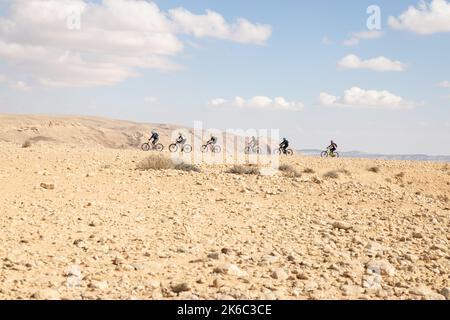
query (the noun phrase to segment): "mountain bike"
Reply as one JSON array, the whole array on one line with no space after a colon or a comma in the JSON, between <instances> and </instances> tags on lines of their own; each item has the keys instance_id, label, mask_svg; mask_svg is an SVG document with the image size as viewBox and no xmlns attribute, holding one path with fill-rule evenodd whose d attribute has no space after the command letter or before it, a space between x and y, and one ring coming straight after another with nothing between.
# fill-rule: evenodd
<instances>
[{"instance_id":1,"label":"mountain bike","mask_svg":"<svg viewBox=\"0 0 450 320\"><path fill-rule=\"evenodd\" d=\"M291 149L286 149L286 153L284 153L283 149L281 148L279 148L275 150L274 153L278 155L284 154L291 156L294 154L293 150Z\"/></svg>"},{"instance_id":2,"label":"mountain bike","mask_svg":"<svg viewBox=\"0 0 450 320\"><path fill-rule=\"evenodd\" d=\"M154 144L149 141L150 142L144 143L141 147L141 149L146 152L151 150L155 150L160 152L163 151L164 147L161 143L158 143Z\"/></svg>"},{"instance_id":3,"label":"mountain bike","mask_svg":"<svg viewBox=\"0 0 450 320\"><path fill-rule=\"evenodd\" d=\"M328 148L327 150L322 152L321 155L322 158L326 158L330 157L334 158L338 158L340 157L339 153L335 151L336 152L331 152L330 148L329 150Z\"/></svg>"},{"instance_id":4,"label":"mountain bike","mask_svg":"<svg viewBox=\"0 0 450 320\"><path fill-rule=\"evenodd\" d=\"M211 150L212 153L220 153L221 151L221 147L217 145L208 144L201 146L201 150L204 154L205 153L209 150Z\"/></svg>"},{"instance_id":5,"label":"mountain bike","mask_svg":"<svg viewBox=\"0 0 450 320\"><path fill-rule=\"evenodd\" d=\"M192 146L188 144L183 144L179 142L178 142L171 144L169 147L169 151L172 152L177 152L180 148L181 150L181 152L188 153L192 152Z\"/></svg>"}]
</instances>

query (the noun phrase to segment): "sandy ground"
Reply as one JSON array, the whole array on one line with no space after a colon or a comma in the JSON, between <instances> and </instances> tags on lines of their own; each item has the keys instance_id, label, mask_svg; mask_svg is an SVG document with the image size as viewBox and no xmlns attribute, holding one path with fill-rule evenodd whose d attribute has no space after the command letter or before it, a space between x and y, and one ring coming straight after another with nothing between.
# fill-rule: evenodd
<instances>
[{"instance_id":1,"label":"sandy ground","mask_svg":"<svg viewBox=\"0 0 450 320\"><path fill-rule=\"evenodd\" d=\"M448 299L450 292L450 200L450 166L439 163L309 158L298 156L282 159L282 163L289 164L301 173L300 177L237 175L226 173L228 165L201 165L202 173L175 171L136 171L137 164L149 154L138 150L118 150L101 147L85 147L40 142L26 149L12 142L0 142L0 299L400 299ZM337 169L338 178L323 178L324 173ZM367 171L372 167L379 167L379 172ZM308 167L315 173L303 173Z\"/></svg>"}]
</instances>

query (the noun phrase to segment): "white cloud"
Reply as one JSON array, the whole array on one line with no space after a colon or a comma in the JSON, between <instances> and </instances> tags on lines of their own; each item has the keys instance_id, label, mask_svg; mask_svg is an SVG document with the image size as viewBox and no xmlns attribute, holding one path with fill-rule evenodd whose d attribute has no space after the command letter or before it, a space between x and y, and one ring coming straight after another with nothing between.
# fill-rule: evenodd
<instances>
[{"instance_id":1,"label":"white cloud","mask_svg":"<svg viewBox=\"0 0 450 320\"><path fill-rule=\"evenodd\" d=\"M361 41L362 40L369 40L381 38L384 34L380 31L374 30L370 31L364 31L353 33L351 34L349 39L346 40L342 43L346 46L353 46L358 45Z\"/></svg>"},{"instance_id":2,"label":"white cloud","mask_svg":"<svg viewBox=\"0 0 450 320\"><path fill-rule=\"evenodd\" d=\"M169 16L176 26L179 32L184 33L191 34L198 38L209 37L223 39L241 43L264 44L266 40L270 37L272 30L271 25L253 24L246 19L240 18L233 24L228 24L221 15L213 11L207 10L205 15L196 15L183 8L176 8L169 11Z\"/></svg>"},{"instance_id":3,"label":"white cloud","mask_svg":"<svg viewBox=\"0 0 450 320\"><path fill-rule=\"evenodd\" d=\"M161 11L155 3L141 0L104 0L100 3L83 0L28 0L30 1L12 1L8 15L0 18L0 59L5 60L29 75L37 82L46 86L61 87L86 87L115 84L128 78L138 76L141 69L176 70L182 68L171 60L182 51L185 45L180 35L185 34L197 37L209 37L249 44L261 44L269 38L271 33L270 26L254 24L244 19L238 19L236 23L229 24L220 14L210 11L205 15L195 15L182 8L173 9L168 12ZM69 28L68 20L79 13L80 28Z\"/></svg>"},{"instance_id":4,"label":"white cloud","mask_svg":"<svg viewBox=\"0 0 450 320\"><path fill-rule=\"evenodd\" d=\"M221 107L244 108L264 109L271 110L299 111L305 107L302 102L288 101L282 97L277 97L273 99L265 96L256 96L249 99L245 99L241 97L236 97L230 101L222 98L214 99L208 102L208 105L212 107Z\"/></svg>"},{"instance_id":5,"label":"white cloud","mask_svg":"<svg viewBox=\"0 0 450 320\"><path fill-rule=\"evenodd\" d=\"M332 95L324 92L319 95L318 101L319 105L331 107L356 108L390 109L412 109L416 104L406 100L388 91L365 90L358 87L353 87L345 91L342 97Z\"/></svg>"},{"instance_id":6,"label":"white cloud","mask_svg":"<svg viewBox=\"0 0 450 320\"><path fill-rule=\"evenodd\" d=\"M220 98L216 98L218 99L214 99L208 102L209 105L214 107L219 106L225 105L227 102L227 100Z\"/></svg>"},{"instance_id":7,"label":"white cloud","mask_svg":"<svg viewBox=\"0 0 450 320\"><path fill-rule=\"evenodd\" d=\"M375 58L367 60L362 60L356 55L351 54L346 56L338 62L338 67L342 69L366 69L376 71L404 71L406 67L405 64L399 61L394 61L382 56Z\"/></svg>"},{"instance_id":8,"label":"white cloud","mask_svg":"<svg viewBox=\"0 0 450 320\"><path fill-rule=\"evenodd\" d=\"M439 83L438 86L444 88L450 88L450 81L443 81Z\"/></svg>"},{"instance_id":9,"label":"white cloud","mask_svg":"<svg viewBox=\"0 0 450 320\"><path fill-rule=\"evenodd\" d=\"M427 35L442 32L450 32L450 3L445 0L433 0L429 3L421 0L417 7L411 6L397 18L391 16L388 20L388 23L392 28L400 30L406 30L423 35Z\"/></svg>"}]
</instances>

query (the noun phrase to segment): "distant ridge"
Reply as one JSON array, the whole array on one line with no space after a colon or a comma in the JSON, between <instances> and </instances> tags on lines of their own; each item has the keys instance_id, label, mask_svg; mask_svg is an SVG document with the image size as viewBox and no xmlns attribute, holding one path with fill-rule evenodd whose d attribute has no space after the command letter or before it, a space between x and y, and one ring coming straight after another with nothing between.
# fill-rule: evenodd
<instances>
[{"instance_id":1,"label":"distant ridge","mask_svg":"<svg viewBox=\"0 0 450 320\"><path fill-rule=\"evenodd\" d=\"M195 132L193 128L173 124L151 123L144 123L93 116L47 115L34 115L0 114L0 142L13 143L21 146L26 141L33 144L64 144L90 147L95 146L117 149L139 149L141 144L147 141L150 136L152 129L156 129L160 135L160 142L167 146L175 140L181 130L191 144L194 133L199 140L209 139L210 135L205 127L201 132ZM245 138L231 134L226 133L218 136L220 144L236 141L244 146ZM266 145L268 141L261 141L261 146Z\"/></svg>"},{"instance_id":2,"label":"distant ridge","mask_svg":"<svg viewBox=\"0 0 450 320\"><path fill-rule=\"evenodd\" d=\"M383 160L394 160L417 161L422 161L445 162L450 162L450 156L438 155L412 154L377 154L367 153L359 151L345 151L343 152L339 152L341 157L350 158L378 159ZM303 149L296 152L306 156L319 156L323 150L315 149Z\"/></svg>"}]
</instances>

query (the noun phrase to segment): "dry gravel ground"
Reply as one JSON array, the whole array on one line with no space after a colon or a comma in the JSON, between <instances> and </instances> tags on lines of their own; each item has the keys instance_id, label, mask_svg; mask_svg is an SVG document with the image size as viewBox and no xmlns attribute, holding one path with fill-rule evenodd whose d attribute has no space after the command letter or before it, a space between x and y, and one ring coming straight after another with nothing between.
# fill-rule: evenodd
<instances>
[{"instance_id":1,"label":"dry gravel ground","mask_svg":"<svg viewBox=\"0 0 450 320\"><path fill-rule=\"evenodd\" d=\"M309 158L297 156L282 159L282 163L290 165L301 174L264 176L226 173L232 166L200 165L202 172L136 170L137 164L149 154L136 150L118 150L96 147L69 146L62 144L35 144L28 148L6 142L0 144L0 299L371 299L445 299L450 297L450 200L450 166L439 163Z\"/></svg>"}]
</instances>

